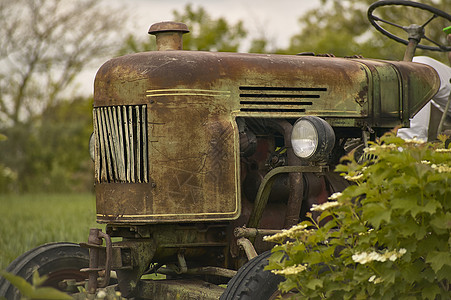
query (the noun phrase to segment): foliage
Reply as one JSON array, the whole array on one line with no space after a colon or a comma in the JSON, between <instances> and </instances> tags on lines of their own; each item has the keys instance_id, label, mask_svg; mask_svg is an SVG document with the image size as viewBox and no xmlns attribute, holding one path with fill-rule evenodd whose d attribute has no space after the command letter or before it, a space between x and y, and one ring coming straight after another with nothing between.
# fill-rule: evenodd
<instances>
[{"instance_id":1,"label":"foliage","mask_svg":"<svg viewBox=\"0 0 451 300\"><path fill-rule=\"evenodd\" d=\"M90 105L89 99L80 99L77 95L78 91L74 80L86 66L105 55L109 56L117 50L117 38L123 18L121 11L105 6L105 2L93 0L70 1L52 0L0 0L0 110L0 131L9 139L0 143L0 193L36 191L88 191L92 189L92 164L89 160L87 146L90 132L92 132L92 106L80 113L82 103Z\"/></svg>"},{"instance_id":2,"label":"foliage","mask_svg":"<svg viewBox=\"0 0 451 300\"><path fill-rule=\"evenodd\" d=\"M51 287L41 287L47 278L44 276L41 278L36 270L33 274L32 281L31 285L23 278L0 270L0 275L7 279L9 281L20 291L24 299L45 299L49 300L54 299L62 300L66 299L70 300L72 297Z\"/></svg>"},{"instance_id":3,"label":"foliage","mask_svg":"<svg viewBox=\"0 0 451 300\"><path fill-rule=\"evenodd\" d=\"M321 6L305 13L299 20L301 31L292 37L290 45L286 53L312 52L319 53L328 53L340 56L362 55L366 57L393 60L402 60L406 46L383 35L372 27L367 18L367 9L376 0L321 0ZM421 9L397 6L378 7L374 12L378 16L388 21L407 26L411 24L423 24L431 17L431 13L423 13ZM446 36L441 30L450 24L442 18L437 18L426 27L428 37L447 46ZM451 7L451 0L425 0L421 2L449 13L449 7ZM418 49L416 55L429 55L447 64L447 53L440 53ZM397 31L395 27L389 26L383 26L388 30L407 40L407 34L403 31ZM435 46L426 41L422 39L422 43Z\"/></svg>"},{"instance_id":4,"label":"foliage","mask_svg":"<svg viewBox=\"0 0 451 300\"><path fill-rule=\"evenodd\" d=\"M187 24L192 31L193 32L184 38L184 49L191 50L207 51L236 52L242 40L245 37L246 33L241 20L237 24L231 25L222 17L215 20L211 18L207 12L200 6L196 11L191 4L187 4L183 13L177 11L173 11L175 20Z\"/></svg>"},{"instance_id":5,"label":"foliage","mask_svg":"<svg viewBox=\"0 0 451 300\"><path fill-rule=\"evenodd\" d=\"M92 131L92 99L77 98L72 101L61 102L49 107L33 122L23 123L3 130L9 138L0 144L0 150L2 154L0 161L4 166L3 170L4 176L0 178L1 192L28 192L32 191L49 192L84 192L92 190L93 174L93 163L89 156L88 142Z\"/></svg>"},{"instance_id":6,"label":"foliage","mask_svg":"<svg viewBox=\"0 0 451 300\"><path fill-rule=\"evenodd\" d=\"M32 120L48 107L55 105L75 90L69 89L75 78L88 63L94 61L105 54L112 53L112 48L117 40L113 38L120 28L122 18L119 12L102 6L101 2L94 0L71 1L49 0L20 0L14 1L0 0L0 62L3 66L0 70L0 120L8 125L15 126L20 123Z\"/></svg>"},{"instance_id":7,"label":"foliage","mask_svg":"<svg viewBox=\"0 0 451 300\"><path fill-rule=\"evenodd\" d=\"M446 149L443 136L440 143L425 143L414 140L404 141L391 132L366 149L366 155L374 158L360 164L355 161L352 153L343 158L344 163L336 168L349 180L355 183L340 193L333 194L329 199L333 200L311 209L322 212L318 219L312 218L288 230L266 239L280 243L273 250L268 268L287 278L279 287L284 292L294 290L310 299L332 298L337 299L449 299L450 294L451 254L451 163L451 148Z\"/></svg>"}]
</instances>

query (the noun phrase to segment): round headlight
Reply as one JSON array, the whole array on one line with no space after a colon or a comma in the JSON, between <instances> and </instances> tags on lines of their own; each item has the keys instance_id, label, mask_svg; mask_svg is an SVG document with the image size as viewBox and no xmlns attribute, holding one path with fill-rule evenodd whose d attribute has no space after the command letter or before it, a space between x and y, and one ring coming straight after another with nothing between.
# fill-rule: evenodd
<instances>
[{"instance_id":1,"label":"round headlight","mask_svg":"<svg viewBox=\"0 0 451 300\"><path fill-rule=\"evenodd\" d=\"M294 153L298 157L312 161L318 161L327 159L334 146L335 140L335 135L331 126L321 118L313 116L306 116L298 119L294 125L291 136L291 142Z\"/></svg>"},{"instance_id":2,"label":"round headlight","mask_svg":"<svg viewBox=\"0 0 451 300\"><path fill-rule=\"evenodd\" d=\"M89 140L89 150L90 156L93 162L94 160L95 162L95 137L94 133L92 133Z\"/></svg>"}]
</instances>

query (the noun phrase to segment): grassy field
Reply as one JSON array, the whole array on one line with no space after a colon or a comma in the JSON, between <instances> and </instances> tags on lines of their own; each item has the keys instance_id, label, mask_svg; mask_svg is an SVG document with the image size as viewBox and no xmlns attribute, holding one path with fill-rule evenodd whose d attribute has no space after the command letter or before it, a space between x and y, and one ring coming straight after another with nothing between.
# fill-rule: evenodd
<instances>
[{"instance_id":1,"label":"grassy field","mask_svg":"<svg viewBox=\"0 0 451 300\"><path fill-rule=\"evenodd\" d=\"M0 195L0 270L5 269L16 257L29 250L42 244L50 242L86 242L89 234L89 228L96 227L102 227L95 222L95 197L91 194L79 194L81 195L64 194L58 195L54 194L48 195L43 194L39 195Z\"/></svg>"}]
</instances>

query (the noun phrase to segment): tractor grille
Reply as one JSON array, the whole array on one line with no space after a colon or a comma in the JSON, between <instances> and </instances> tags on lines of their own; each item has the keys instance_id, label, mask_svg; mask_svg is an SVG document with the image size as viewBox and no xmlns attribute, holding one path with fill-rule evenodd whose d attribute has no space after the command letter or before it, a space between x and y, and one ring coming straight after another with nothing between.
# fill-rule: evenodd
<instances>
[{"instance_id":1,"label":"tractor grille","mask_svg":"<svg viewBox=\"0 0 451 300\"><path fill-rule=\"evenodd\" d=\"M147 114L146 105L138 106L115 106L94 108L93 114L94 118L94 128L96 143L96 182L122 182L135 183L148 182L148 151Z\"/></svg>"},{"instance_id":2,"label":"tractor grille","mask_svg":"<svg viewBox=\"0 0 451 300\"><path fill-rule=\"evenodd\" d=\"M313 88L291 87L275 87L241 86L240 88L240 111L247 112L283 112L294 113L305 112L306 108L312 106L315 100L321 97L319 92L326 92L327 88Z\"/></svg>"}]
</instances>

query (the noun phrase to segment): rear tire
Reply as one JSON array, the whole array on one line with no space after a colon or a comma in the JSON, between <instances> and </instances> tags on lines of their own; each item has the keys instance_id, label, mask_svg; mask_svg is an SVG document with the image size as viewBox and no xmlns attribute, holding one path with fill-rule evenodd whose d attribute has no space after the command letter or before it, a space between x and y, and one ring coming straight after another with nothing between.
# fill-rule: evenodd
<instances>
[{"instance_id":1,"label":"rear tire","mask_svg":"<svg viewBox=\"0 0 451 300\"><path fill-rule=\"evenodd\" d=\"M51 243L42 245L23 254L17 258L7 267L5 271L14 275L20 276L30 282L34 271L37 270L40 276L49 276L43 285L53 287L58 289L58 283L64 279L74 279L80 281L87 279L88 273L79 272L81 268L87 268L89 265L89 252L86 248L81 248L77 243ZM0 276L0 295L9 300L19 300L21 297L20 293L9 281Z\"/></svg>"},{"instance_id":2,"label":"rear tire","mask_svg":"<svg viewBox=\"0 0 451 300\"><path fill-rule=\"evenodd\" d=\"M271 254L271 252L267 251L252 259L239 269L236 275L229 282L226 289L219 299L222 300L230 300L234 299L247 300L264 300L275 299L277 295L280 295L278 291L278 284L284 279L282 276L273 274L272 272L264 269L264 268L268 263L268 258Z\"/></svg>"}]
</instances>

